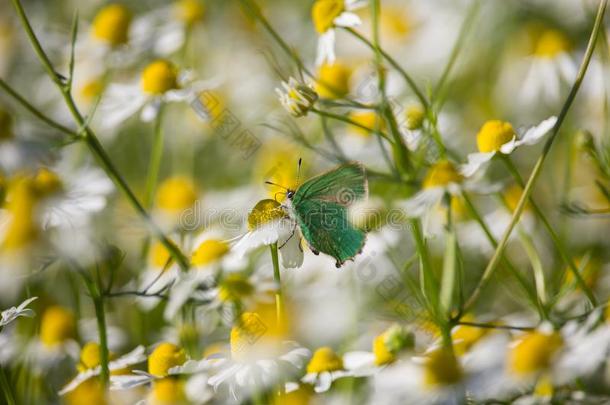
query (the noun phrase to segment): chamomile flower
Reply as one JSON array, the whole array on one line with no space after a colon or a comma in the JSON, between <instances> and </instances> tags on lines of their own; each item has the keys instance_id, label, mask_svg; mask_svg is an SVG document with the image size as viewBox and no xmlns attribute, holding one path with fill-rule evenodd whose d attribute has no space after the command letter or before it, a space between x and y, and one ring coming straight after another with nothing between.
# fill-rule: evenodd
<instances>
[{"instance_id":1,"label":"chamomile flower","mask_svg":"<svg viewBox=\"0 0 610 405\"><path fill-rule=\"evenodd\" d=\"M303 251L301 245L301 238L300 231L295 221L288 216L287 212L281 204L274 200L269 199L265 199L258 202L251 211L248 216L248 232L240 236L233 249L237 254L242 255L261 246L277 243L282 260L282 265L286 268L293 268L300 267L303 262Z\"/></svg>"},{"instance_id":2,"label":"chamomile flower","mask_svg":"<svg viewBox=\"0 0 610 405\"><path fill-rule=\"evenodd\" d=\"M286 333L280 321L279 326L273 318L260 316L258 312L244 312L231 330L230 336L231 358L215 359L213 364L215 369L214 374L209 380L209 384L216 390L224 390L228 393L230 402L238 402L246 396L252 393L269 388L278 383L283 383L290 381L299 376L304 365L310 355L310 351L294 342L282 340Z\"/></svg>"},{"instance_id":3,"label":"chamomile flower","mask_svg":"<svg viewBox=\"0 0 610 405\"><path fill-rule=\"evenodd\" d=\"M318 69L316 81L314 89L319 96L323 99L335 99L345 97L350 91L350 81L352 74L352 69L348 66L340 62L336 62L334 63L323 63Z\"/></svg>"},{"instance_id":4,"label":"chamomile flower","mask_svg":"<svg viewBox=\"0 0 610 405\"><path fill-rule=\"evenodd\" d=\"M488 163L496 154L509 155L518 148L525 145L533 145L541 141L544 136L552 129L557 121L557 118L553 116L530 128L518 134L510 123L498 120L492 120L488 121L482 126L477 135L477 139L478 153L472 153L468 155L468 162L460 168L460 173L465 176L469 177L476 173L479 169Z\"/></svg>"},{"instance_id":5,"label":"chamomile flower","mask_svg":"<svg viewBox=\"0 0 610 405\"><path fill-rule=\"evenodd\" d=\"M523 100L529 104L539 102L541 97L546 102L553 103L559 100L562 87L572 82L576 76L578 65L571 54L572 48L571 42L567 35L559 29L547 28L534 34L532 54L528 59L529 67L526 75L522 82L521 96Z\"/></svg>"},{"instance_id":6,"label":"chamomile flower","mask_svg":"<svg viewBox=\"0 0 610 405\"><path fill-rule=\"evenodd\" d=\"M356 0L316 0L312 8L311 14L313 23L318 36L318 47L316 60L316 64L320 65L327 62L332 64L335 60L335 29L338 27L354 27L361 24L360 18L353 11L364 6L367 2Z\"/></svg>"},{"instance_id":7,"label":"chamomile flower","mask_svg":"<svg viewBox=\"0 0 610 405\"><path fill-rule=\"evenodd\" d=\"M35 315L33 310L27 307L30 303L37 299L37 297L32 297L22 302L19 306L9 308L5 310L0 313L0 329L5 326L12 322L19 317L32 317Z\"/></svg>"},{"instance_id":8,"label":"chamomile flower","mask_svg":"<svg viewBox=\"0 0 610 405\"><path fill-rule=\"evenodd\" d=\"M343 358L337 354L332 348L325 346L317 349L313 354L306 368L306 375L300 380L304 383L313 385L315 392L319 393L328 391L331 387L332 383L338 379L353 376L353 373L349 371L344 367Z\"/></svg>"},{"instance_id":9,"label":"chamomile flower","mask_svg":"<svg viewBox=\"0 0 610 405\"><path fill-rule=\"evenodd\" d=\"M64 395L76 389L81 384L101 373L101 350L99 344L93 342L89 342L82 347L80 354L80 361L77 367L79 372L72 380L59 391L59 395ZM143 346L139 346L132 351L108 363L108 368L111 373L121 374L129 367L147 360L144 354L145 350Z\"/></svg>"},{"instance_id":10,"label":"chamomile flower","mask_svg":"<svg viewBox=\"0 0 610 405\"><path fill-rule=\"evenodd\" d=\"M291 77L288 82L281 82L282 89L277 88L275 89L281 103L288 112L295 117L301 117L306 115L311 109L318 98L317 93L313 90L313 86L299 83L297 80Z\"/></svg>"},{"instance_id":11,"label":"chamomile flower","mask_svg":"<svg viewBox=\"0 0 610 405\"><path fill-rule=\"evenodd\" d=\"M135 82L124 84L114 83L109 85L106 91L104 99L99 108L99 114L103 121L103 126L107 129L115 128L125 120L139 112L141 120L145 122L153 121L157 116L162 106L167 103L180 102L192 103L201 92L212 87L211 82L201 81L196 81L188 71L181 71L171 62L165 59L159 59L150 63L142 70L139 82Z\"/></svg>"},{"instance_id":12,"label":"chamomile flower","mask_svg":"<svg viewBox=\"0 0 610 405\"><path fill-rule=\"evenodd\" d=\"M373 381L373 388L372 403L429 404L458 404L464 402L464 394L465 372L463 367L452 352L444 348L436 347L429 350L421 356L415 357L389 365L376 374Z\"/></svg>"},{"instance_id":13,"label":"chamomile flower","mask_svg":"<svg viewBox=\"0 0 610 405\"><path fill-rule=\"evenodd\" d=\"M199 191L193 180L187 176L170 176L163 180L158 186L155 198L154 213L155 218L165 227L172 229L179 227L185 227L193 224L181 222L191 219L185 216L189 214L195 215L199 214L195 211L197 202L199 198Z\"/></svg>"},{"instance_id":14,"label":"chamomile flower","mask_svg":"<svg viewBox=\"0 0 610 405\"><path fill-rule=\"evenodd\" d=\"M393 325L373 339L371 352L360 351L348 352L343 356L345 367L350 370L356 375L371 375L378 371L378 369L396 361L401 351L412 349L414 345L414 335L399 325Z\"/></svg>"},{"instance_id":15,"label":"chamomile flower","mask_svg":"<svg viewBox=\"0 0 610 405\"><path fill-rule=\"evenodd\" d=\"M31 342L27 349L27 356L42 370L46 369L67 357L78 358L79 348L75 340L77 335L75 316L71 311L61 306L50 306L42 314L40 324L39 334L36 339Z\"/></svg>"},{"instance_id":16,"label":"chamomile flower","mask_svg":"<svg viewBox=\"0 0 610 405\"><path fill-rule=\"evenodd\" d=\"M210 297L208 291L214 287L216 277L220 271L234 272L243 269L245 263L242 257L235 250L226 239L222 238L222 233L211 230L204 232L194 240L191 261L191 267L189 271L180 273L170 292L170 297L164 312L166 319L172 319L180 308L191 298L195 298L207 301Z\"/></svg>"}]
</instances>

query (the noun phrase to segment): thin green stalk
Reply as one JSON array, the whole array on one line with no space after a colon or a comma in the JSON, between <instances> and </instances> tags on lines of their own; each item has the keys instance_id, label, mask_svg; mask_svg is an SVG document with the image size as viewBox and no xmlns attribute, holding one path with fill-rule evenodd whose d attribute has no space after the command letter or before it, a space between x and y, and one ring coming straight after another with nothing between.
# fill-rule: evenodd
<instances>
[{"instance_id":1,"label":"thin green stalk","mask_svg":"<svg viewBox=\"0 0 610 405\"><path fill-rule=\"evenodd\" d=\"M453 47L447 63L444 68L440 78L432 92L432 102L437 105L438 109L442 105L443 97L444 87L451 72L455 65L459 55L462 49L470 29L474 26L473 22L477 15L480 8L480 0L474 0L462 24L456 41Z\"/></svg>"},{"instance_id":2,"label":"thin green stalk","mask_svg":"<svg viewBox=\"0 0 610 405\"><path fill-rule=\"evenodd\" d=\"M429 107L429 103L422 91L419 89L414 80L400 65L397 61L392 58L391 56L381 49L379 49L380 54L394 67L403 78L419 100L423 107L427 110ZM365 37L353 29L351 28L345 28L345 30L354 36L370 48L375 51L376 47Z\"/></svg>"},{"instance_id":3,"label":"thin green stalk","mask_svg":"<svg viewBox=\"0 0 610 405\"><path fill-rule=\"evenodd\" d=\"M471 307L477 299L483 289L493 274L498 265L509 238L523 211L535 184L541 172L545 160L548 155L561 126L578 92L587 70L600 32L603 25L603 19L607 5L607 0L601 0L599 5L594 24L588 43L587 48L574 83L566 100L561 110L556 123L552 130L551 135L545 144L541 155L538 159L530 176L526 184L521 197L514 212L510 223L497 247L495 252L487 266L481 279L466 304L466 308ZM595 296L588 296L589 302L594 303L596 302Z\"/></svg>"},{"instance_id":4,"label":"thin green stalk","mask_svg":"<svg viewBox=\"0 0 610 405\"><path fill-rule=\"evenodd\" d=\"M428 250L423 234L419 219L410 219L410 228L415 242L415 246L420 260L420 278L422 294L429 303L434 312L433 314L437 319L440 318L439 303L439 296L438 298L439 287L437 279L433 272Z\"/></svg>"},{"instance_id":5,"label":"thin green stalk","mask_svg":"<svg viewBox=\"0 0 610 405\"><path fill-rule=\"evenodd\" d=\"M162 159L164 146L163 127L163 107L162 105L154 122L154 131L151 154L149 164L147 175L145 196L143 202L145 208L149 209L151 208L155 193Z\"/></svg>"},{"instance_id":6,"label":"thin green stalk","mask_svg":"<svg viewBox=\"0 0 610 405\"><path fill-rule=\"evenodd\" d=\"M280 269L279 265L278 252L278 248L277 243L270 244L271 255L274 273L274 280L277 285L277 291L275 295L276 305L276 318L278 326L282 324L284 320L284 306L281 285Z\"/></svg>"},{"instance_id":7,"label":"thin green stalk","mask_svg":"<svg viewBox=\"0 0 610 405\"><path fill-rule=\"evenodd\" d=\"M442 309L444 310L446 314L450 314L453 304L454 291L456 278L457 243L457 241L455 230L453 223L451 206L448 203L447 212L446 235L445 233L446 242L440 291L440 301Z\"/></svg>"},{"instance_id":8,"label":"thin green stalk","mask_svg":"<svg viewBox=\"0 0 610 405\"><path fill-rule=\"evenodd\" d=\"M85 142L102 167L118 188L123 191L129 202L147 223L150 227L153 233L166 248L172 257L176 260L183 270L187 270L189 266L189 262L184 255L172 241L167 238L163 232L152 220L150 216L139 201L120 173L116 168L109 157L93 131L89 126L87 122L78 109L76 105L69 89L55 71L48 57L44 51L26 15L20 0L11 0L23 25L31 44L43 67L51 79L57 86L63 96L64 101L75 121L79 127L78 133L82 135Z\"/></svg>"},{"instance_id":9,"label":"thin green stalk","mask_svg":"<svg viewBox=\"0 0 610 405\"><path fill-rule=\"evenodd\" d=\"M90 295L94 305L95 312L98 330L98 334L100 343L100 365L101 369L100 374L100 380L103 387L108 387L109 379L110 374L108 365L109 361L109 353L108 346L103 294L101 293L102 285L96 285L94 281L89 278L85 273L81 273Z\"/></svg>"},{"instance_id":10,"label":"thin green stalk","mask_svg":"<svg viewBox=\"0 0 610 405\"><path fill-rule=\"evenodd\" d=\"M75 132L50 118L41 112L35 107L30 103L7 83L2 79L0 77L0 87L4 90L19 103L31 113L39 119L44 122L51 127L67 135L72 139L77 138L78 134Z\"/></svg>"},{"instance_id":11,"label":"thin green stalk","mask_svg":"<svg viewBox=\"0 0 610 405\"><path fill-rule=\"evenodd\" d=\"M313 107L310 111L321 116L341 121L359 128L369 131L374 130L374 129L359 123L352 120L347 117L329 112L320 110ZM378 131L377 134L381 136L389 142L392 142L389 136L382 131Z\"/></svg>"},{"instance_id":12,"label":"thin green stalk","mask_svg":"<svg viewBox=\"0 0 610 405\"><path fill-rule=\"evenodd\" d=\"M469 212L482 229L487 239L494 249L499 245L485 221L474 205L470 197L466 192L462 192L462 196L464 199L465 204ZM539 307L535 292L530 287L526 279L523 275L503 253L502 258L503 264L517 280L534 306ZM539 308L541 314L544 312Z\"/></svg>"},{"instance_id":13,"label":"thin green stalk","mask_svg":"<svg viewBox=\"0 0 610 405\"><path fill-rule=\"evenodd\" d=\"M521 242L529 258L532 267L538 298L542 306L546 306L547 300L546 285L543 267L540 257L535 247L532 239L522 229L518 229L518 234Z\"/></svg>"},{"instance_id":14,"label":"thin green stalk","mask_svg":"<svg viewBox=\"0 0 610 405\"><path fill-rule=\"evenodd\" d=\"M1 363L0 365L0 387L1 387L4 394L4 397L7 403L7 405L16 405L16 402L10 385L3 367Z\"/></svg>"},{"instance_id":15,"label":"thin green stalk","mask_svg":"<svg viewBox=\"0 0 610 405\"><path fill-rule=\"evenodd\" d=\"M530 194L529 198L529 202L537 217L538 217L549 234L562 259L576 278L577 282L590 300L594 299L591 301L592 305L595 301L594 295L582 277L578 270L578 268L567 251L567 249L534 199ZM503 160L519 186L523 188L526 184L509 156L501 155Z\"/></svg>"}]
</instances>

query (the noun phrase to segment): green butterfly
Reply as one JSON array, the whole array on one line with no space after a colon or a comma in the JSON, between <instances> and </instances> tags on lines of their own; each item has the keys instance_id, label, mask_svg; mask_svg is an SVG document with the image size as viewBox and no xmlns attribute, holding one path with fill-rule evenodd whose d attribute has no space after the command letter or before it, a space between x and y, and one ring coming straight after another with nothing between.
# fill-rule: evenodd
<instances>
[{"instance_id":1,"label":"green butterfly","mask_svg":"<svg viewBox=\"0 0 610 405\"><path fill-rule=\"evenodd\" d=\"M365 200L368 196L368 186L364 168L361 164L353 162L345 164L313 178L298 186L296 190L286 189L287 200L286 204L289 214L297 223L312 252L317 255L321 252L331 256L336 260L336 268L341 267L345 261L349 260L362 251L366 237L365 232L355 227L348 218L348 209L355 202Z\"/></svg>"}]
</instances>

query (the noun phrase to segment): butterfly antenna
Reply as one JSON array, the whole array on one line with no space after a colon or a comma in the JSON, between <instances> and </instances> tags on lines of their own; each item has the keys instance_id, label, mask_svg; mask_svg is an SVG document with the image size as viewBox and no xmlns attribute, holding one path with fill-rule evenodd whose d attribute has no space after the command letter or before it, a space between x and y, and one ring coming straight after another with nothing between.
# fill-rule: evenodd
<instances>
[{"instance_id":1,"label":"butterfly antenna","mask_svg":"<svg viewBox=\"0 0 610 405\"><path fill-rule=\"evenodd\" d=\"M297 187L301 184L299 182L300 180L301 168L302 162L302 158L299 158L298 165L296 181L296 185Z\"/></svg>"},{"instance_id":2,"label":"butterfly antenna","mask_svg":"<svg viewBox=\"0 0 610 405\"><path fill-rule=\"evenodd\" d=\"M265 181L265 184L271 185L282 188L283 189L288 191L288 187L287 189L286 187L270 181Z\"/></svg>"}]
</instances>

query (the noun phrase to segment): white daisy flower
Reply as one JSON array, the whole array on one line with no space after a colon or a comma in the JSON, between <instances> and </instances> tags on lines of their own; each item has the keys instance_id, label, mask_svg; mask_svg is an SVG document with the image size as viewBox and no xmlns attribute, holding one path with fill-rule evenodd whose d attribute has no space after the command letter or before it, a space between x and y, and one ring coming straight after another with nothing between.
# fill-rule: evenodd
<instances>
[{"instance_id":1,"label":"white daisy flower","mask_svg":"<svg viewBox=\"0 0 610 405\"><path fill-rule=\"evenodd\" d=\"M32 297L22 302L18 307L12 307L1 312L0 315L0 329L5 326L12 322L19 317L33 317L35 314L33 310L26 307L31 303L38 298L36 297Z\"/></svg>"},{"instance_id":2,"label":"white daisy flower","mask_svg":"<svg viewBox=\"0 0 610 405\"><path fill-rule=\"evenodd\" d=\"M303 262L303 252L301 244L301 234L297 223L289 217L287 211L281 204L274 200L269 199L265 199L258 202L251 211L248 216L248 232L238 238L233 248L237 255L244 255L248 252L264 245L269 245L277 243L282 261L283 268L296 268L301 266Z\"/></svg>"},{"instance_id":3,"label":"white daisy flower","mask_svg":"<svg viewBox=\"0 0 610 405\"><path fill-rule=\"evenodd\" d=\"M533 54L526 59L525 64L529 64L525 78L522 77L521 97L529 106L533 103L539 103L541 98L546 101L552 103L556 102L560 99L562 87L573 82L578 70L577 64L572 55L570 41L564 32L554 29L546 29L539 33L533 45Z\"/></svg>"},{"instance_id":4,"label":"white daisy flower","mask_svg":"<svg viewBox=\"0 0 610 405\"><path fill-rule=\"evenodd\" d=\"M478 153L472 153L468 155L468 162L464 165L460 167L460 173L465 176L469 177L476 173L481 167L485 165L498 153L508 155L521 146L526 145L532 145L541 141L544 136L552 129L557 121L557 118L553 116L543 121L539 124L524 131L518 136L510 123L497 120L492 120L488 121L482 126L477 135Z\"/></svg>"},{"instance_id":5,"label":"white daisy flower","mask_svg":"<svg viewBox=\"0 0 610 405\"><path fill-rule=\"evenodd\" d=\"M120 84L116 83L109 85L99 109L99 116L105 129L115 128L128 118L141 111L140 118L145 122L154 121L164 103L180 102L193 103L202 91L212 88L214 83L207 81L195 81L189 71L179 71L169 60L159 59L146 66L142 73L139 83Z\"/></svg>"},{"instance_id":6,"label":"white daisy flower","mask_svg":"<svg viewBox=\"0 0 610 405\"><path fill-rule=\"evenodd\" d=\"M122 375L112 375L110 378L110 390L125 390L165 379L169 376L177 376L181 374L190 374L198 372L203 372L209 368L209 363L204 360L200 362L189 361L184 349L172 343L166 342L162 342L156 346L148 357L148 371L134 370L132 374Z\"/></svg>"},{"instance_id":7,"label":"white daisy flower","mask_svg":"<svg viewBox=\"0 0 610 405\"><path fill-rule=\"evenodd\" d=\"M97 376L101 373L100 356L100 346L96 343L90 342L83 346L81 350L80 359L78 366L79 373L66 385L59 391L59 395L62 396L76 389L81 384L91 378ZM140 363L146 360L144 353L145 350L143 346L139 346L130 352L108 363L108 368L111 373L124 370L130 366Z\"/></svg>"},{"instance_id":8,"label":"white daisy flower","mask_svg":"<svg viewBox=\"0 0 610 405\"><path fill-rule=\"evenodd\" d=\"M404 211L407 217L421 217L426 215L435 206L442 201L445 196L459 197L464 189L480 193L489 193L497 189L496 185L481 184L475 181L470 181L463 176L449 160L439 160L429 169L422 183L422 190L417 193L412 197L400 204L400 208Z\"/></svg>"},{"instance_id":9,"label":"white daisy flower","mask_svg":"<svg viewBox=\"0 0 610 405\"><path fill-rule=\"evenodd\" d=\"M312 20L315 28L319 36L316 63L319 66L326 62L333 64L335 60L335 27L354 27L361 24L361 20L353 11L364 6L367 1L353 0L317 0L312 7Z\"/></svg>"},{"instance_id":10,"label":"white daisy flower","mask_svg":"<svg viewBox=\"0 0 610 405\"><path fill-rule=\"evenodd\" d=\"M191 259L191 269L187 272L180 272L175 283L171 289L169 299L164 314L166 319L172 319L180 308L191 298L204 300L209 299L208 292L201 293L197 291L199 287L204 287L204 291L214 287L216 275L222 270L232 272L243 269L245 262L241 256L230 246L229 242L221 238L221 233L213 230L204 232L195 239L193 244L194 248Z\"/></svg>"},{"instance_id":11,"label":"white daisy flower","mask_svg":"<svg viewBox=\"0 0 610 405\"><path fill-rule=\"evenodd\" d=\"M306 368L306 373L301 382L313 385L315 392L319 393L328 391L331 387L332 383L340 378L351 377L355 375L352 371L345 369L343 358L338 355L329 347L319 347L313 354Z\"/></svg>"},{"instance_id":12,"label":"white daisy flower","mask_svg":"<svg viewBox=\"0 0 610 405\"><path fill-rule=\"evenodd\" d=\"M223 388L228 393L230 402L238 402L252 393L269 388L279 383L284 383L300 376L305 363L311 354L309 350L300 346L296 342L282 341L281 336L285 334L281 327L270 323L270 319L265 320L258 313L246 312L241 315L239 322L232 328L230 336L231 352L231 358L213 360L214 374L209 380L209 384L217 391Z\"/></svg>"}]
</instances>

